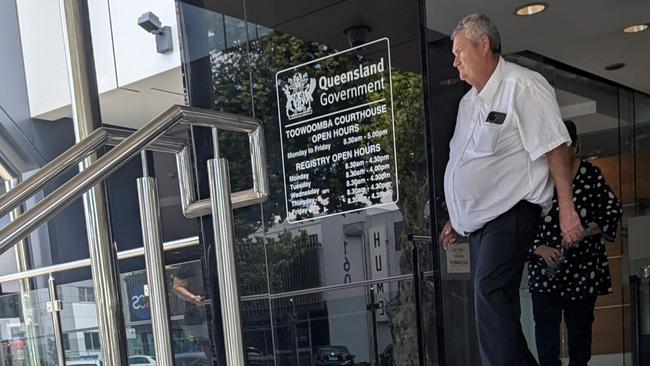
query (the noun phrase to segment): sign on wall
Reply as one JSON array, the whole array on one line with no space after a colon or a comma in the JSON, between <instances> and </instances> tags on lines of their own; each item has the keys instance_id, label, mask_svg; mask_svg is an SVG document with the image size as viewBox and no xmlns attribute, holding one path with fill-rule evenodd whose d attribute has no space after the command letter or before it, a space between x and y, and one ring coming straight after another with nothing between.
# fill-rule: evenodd
<instances>
[{"instance_id":1,"label":"sign on wall","mask_svg":"<svg viewBox=\"0 0 650 366\"><path fill-rule=\"evenodd\" d=\"M387 278L389 273L388 268L388 253L386 237L386 231L385 226L376 226L368 229L369 248L370 260L370 278L374 279ZM376 297L375 301L377 306L377 321L386 321L388 320L385 308L389 300L388 292L388 284L380 283L376 285Z\"/></svg>"},{"instance_id":2,"label":"sign on wall","mask_svg":"<svg viewBox=\"0 0 650 366\"><path fill-rule=\"evenodd\" d=\"M287 221L294 222L341 213L351 212L398 202L398 188L389 39L384 38L280 71L276 75L276 86L285 186Z\"/></svg>"},{"instance_id":3,"label":"sign on wall","mask_svg":"<svg viewBox=\"0 0 650 366\"><path fill-rule=\"evenodd\" d=\"M136 320L147 320L151 318L151 313L150 309L149 298L145 295L144 290L144 286L137 286L132 289L130 296L130 306L133 314Z\"/></svg>"}]
</instances>

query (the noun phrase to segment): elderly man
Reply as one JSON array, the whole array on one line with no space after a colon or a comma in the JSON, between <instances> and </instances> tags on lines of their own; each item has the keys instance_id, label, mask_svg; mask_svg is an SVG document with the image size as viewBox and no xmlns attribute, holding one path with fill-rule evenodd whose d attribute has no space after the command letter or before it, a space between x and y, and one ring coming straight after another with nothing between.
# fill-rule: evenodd
<instances>
[{"instance_id":1,"label":"elderly man","mask_svg":"<svg viewBox=\"0 0 650 366\"><path fill-rule=\"evenodd\" d=\"M519 287L529 245L534 238L541 215L551 208L554 185L558 193L561 230L565 243L573 243L583 238L583 230L574 206L569 175L569 146L571 140L563 123L553 89L541 75L506 61L501 56L501 41L496 25L485 15L472 14L462 19L452 34L454 63L462 79L474 87L461 99L454 134L450 143L450 157L445 174L445 193L450 219L439 236L444 249L456 242L459 235L469 235L476 324L482 362L484 366L537 365L527 346L520 325Z\"/></svg>"}]
</instances>

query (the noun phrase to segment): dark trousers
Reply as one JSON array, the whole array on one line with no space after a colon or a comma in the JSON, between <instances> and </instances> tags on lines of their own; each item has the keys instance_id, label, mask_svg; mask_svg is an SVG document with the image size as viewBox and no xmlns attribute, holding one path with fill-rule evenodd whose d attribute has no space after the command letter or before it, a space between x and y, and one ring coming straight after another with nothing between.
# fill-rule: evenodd
<instances>
[{"instance_id":1,"label":"dark trousers","mask_svg":"<svg viewBox=\"0 0 650 366\"><path fill-rule=\"evenodd\" d=\"M558 295L534 292L532 295L536 342L539 359L541 366L560 366L560 325L563 313L568 335L569 358L570 358L569 366L586 366L591 357L592 329L594 314L595 297L583 300L565 300Z\"/></svg>"},{"instance_id":2,"label":"dark trousers","mask_svg":"<svg viewBox=\"0 0 650 366\"><path fill-rule=\"evenodd\" d=\"M499 366L514 365L519 366L538 365L528 348L520 323L520 297L519 292L524 264L527 259L529 247L535 236L539 221L541 207L522 201L505 213L491 221L482 228L470 235L470 248L476 324L481 358L483 366Z\"/></svg>"}]
</instances>

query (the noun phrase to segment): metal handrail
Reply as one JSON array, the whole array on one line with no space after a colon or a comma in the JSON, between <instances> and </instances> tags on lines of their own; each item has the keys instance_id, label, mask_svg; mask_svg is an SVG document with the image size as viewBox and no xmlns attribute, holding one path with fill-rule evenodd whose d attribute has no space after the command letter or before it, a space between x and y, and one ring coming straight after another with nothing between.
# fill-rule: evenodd
<instances>
[{"instance_id":1,"label":"metal handrail","mask_svg":"<svg viewBox=\"0 0 650 366\"><path fill-rule=\"evenodd\" d=\"M20 272L0 276L0 284L15 281L26 279L30 279L36 277L80 268L89 267L91 264L90 257L85 259L78 260L47 266ZM193 246L200 244L198 236L190 237L164 243L164 251L170 251ZM142 256L144 255L144 247L137 248L123 251L117 253L118 260L122 260Z\"/></svg>"},{"instance_id":2,"label":"metal handrail","mask_svg":"<svg viewBox=\"0 0 650 366\"><path fill-rule=\"evenodd\" d=\"M227 242L231 267L234 272L234 254L232 228L232 208L241 205L257 204L267 199L269 190L263 141L262 125L257 119L226 113L176 105L163 112L139 130L132 133L103 128L93 133L47 165L30 180L16 187L6 197L0 197L0 210L10 211L39 190L56 176L73 165L82 161L79 173L37 203L30 209L0 230L0 255L41 225L90 190L95 192L91 198L84 197L84 206L103 199L103 193L94 189L115 171L160 139L157 147L162 151L176 153L183 212L187 216L193 217L213 213L217 222L222 217L230 217L227 225L214 223L216 227L229 229L231 233ZM183 141L169 140L165 141L163 135L172 128L180 123L211 128L214 136L213 147L215 160L219 161L217 131L221 129L248 133L253 179L252 189L231 193L228 181L219 184L219 205L215 206L215 198L198 200L194 192L189 145ZM153 282L152 295L159 300L166 301L166 288L160 281L164 277L161 232L153 225L143 230L144 242L143 252L145 256L148 280ZM156 354L161 363L170 358L171 343L169 333L169 324L165 324L167 305L159 301L152 310L154 314L154 339L161 344L156 349ZM120 355L123 342L110 337L111 330L120 330L119 317L112 316L110 306L103 306L111 296L103 300L97 299L98 306L106 308L106 317L99 319L101 331L103 323L102 340ZM147 184L139 184L139 194L143 218L159 220L159 210L156 205L155 180L151 178L141 178L149 180ZM224 319L233 314L239 320L239 298L236 294L236 279L232 277L221 297L222 307L226 312ZM103 273L110 272L115 273L115 269L95 257L91 247L91 258L86 261L71 262L74 267L91 265L96 290L101 287ZM91 221L89 227L94 228L101 224L105 225L108 219L105 210L86 213L86 219ZM239 321L223 329L237 345L241 345L242 337ZM233 365L244 365L243 351L232 345L227 353ZM99 158L87 157L109 141L118 144ZM49 267L51 303L54 303L52 270L70 270L71 263L67 263L56 268ZM19 274L23 278L44 273L42 268ZM62 354L63 346L58 336L57 349ZM58 309L52 308L54 322L59 315ZM110 246L110 236L106 236L103 246ZM89 240L101 235L89 231ZM120 361L112 360L109 364L120 365ZM113 261L120 259L112 252ZM4 280L16 279L15 275Z\"/></svg>"},{"instance_id":3,"label":"metal handrail","mask_svg":"<svg viewBox=\"0 0 650 366\"><path fill-rule=\"evenodd\" d=\"M264 300L274 300L302 296L319 293L337 291L360 287L369 286L382 283L389 283L413 279L415 275L409 274L398 275L382 278L339 284L328 285L298 290L268 294L258 294L241 296L241 301L246 302Z\"/></svg>"},{"instance_id":4,"label":"metal handrail","mask_svg":"<svg viewBox=\"0 0 650 366\"><path fill-rule=\"evenodd\" d=\"M54 178L63 171L73 165L78 163L91 153L95 151L105 143L107 139L107 132L103 129L99 129L91 133L87 138L73 146L36 172L35 174L23 181L10 191L0 196L0 217L3 217L41 189Z\"/></svg>"},{"instance_id":5,"label":"metal handrail","mask_svg":"<svg viewBox=\"0 0 650 366\"><path fill-rule=\"evenodd\" d=\"M0 230L0 254L4 253L17 241L21 239L62 210L88 190L103 180L174 126L180 123L249 133L250 138L258 142L263 137L261 123L253 118L184 106L174 105L159 115L141 129L136 131L81 172L43 199L17 219ZM256 165L254 171L261 173L253 183L258 192L255 203L264 201L268 195L268 182L266 175L264 149L259 144L251 149L251 154L255 153L253 160ZM74 146L60 157L55 167L47 166L46 172L39 179L51 178L66 168L58 165L64 163L73 164L81 160L71 156L71 151L77 151L82 149L73 150ZM35 193L34 186L23 183L10 192L14 192L7 200L12 202L0 205L1 209L9 209L20 203L16 197L24 199L29 197L26 192ZM83 140L80 144L84 146L92 144ZM38 181L41 187L44 183Z\"/></svg>"},{"instance_id":6,"label":"metal handrail","mask_svg":"<svg viewBox=\"0 0 650 366\"><path fill-rule=\"evenodd\" d=\"M135 131L130 129L113 127L103 127L95 130L86 138L74 145L40 169L34 174L20 183L16 188L0 196L0 217L3 217L41 189L58 175L73 165L79 163L90 154L96 151L104 145L115 146L122 142ZM177 139L170 138L165 136L159 138L151 144L148 148L150 150L168 153L179 153L185 146L184 142Z\"/></svg>"}]
</instances>

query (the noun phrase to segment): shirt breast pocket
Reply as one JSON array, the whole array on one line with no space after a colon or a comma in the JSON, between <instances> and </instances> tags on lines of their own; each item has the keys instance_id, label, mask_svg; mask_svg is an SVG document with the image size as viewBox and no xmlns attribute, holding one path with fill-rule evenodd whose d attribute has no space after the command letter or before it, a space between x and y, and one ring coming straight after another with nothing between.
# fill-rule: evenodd
<instances>
[{"instance_id":1,"label":"shirt breast pocket","mask_svg":"<svg viewBox=\"0 0 650 366\"><path fill-rule=\"evenodd\" d=\"M485 122L480 125L474 149L474 152L484 154L491 154L495 153L501 130L503 126L502 124L497 124Z\"/></svg>"}]
</instances>

